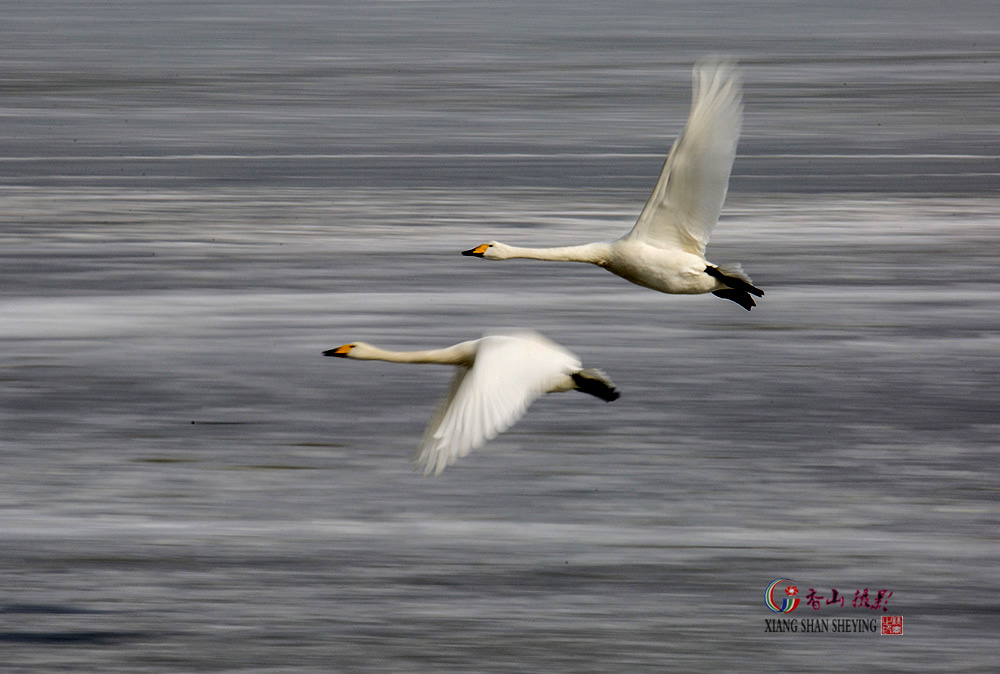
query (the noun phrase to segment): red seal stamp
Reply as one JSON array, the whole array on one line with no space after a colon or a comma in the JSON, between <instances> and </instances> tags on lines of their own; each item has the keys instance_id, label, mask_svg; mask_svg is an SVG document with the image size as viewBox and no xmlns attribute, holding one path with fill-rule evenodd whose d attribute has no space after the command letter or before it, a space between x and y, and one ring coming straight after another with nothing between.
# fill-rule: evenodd
<instances>
[{"instance_id":1,"label":"red seal stamp","mask_svg":"<svg viewBox=\"0 0 1000 674\"><path fill-rule=\"evenodd\" d=\"M881 635L903 635L903 616L882 616L881 629Z\"/></svg>"}]
</instances>

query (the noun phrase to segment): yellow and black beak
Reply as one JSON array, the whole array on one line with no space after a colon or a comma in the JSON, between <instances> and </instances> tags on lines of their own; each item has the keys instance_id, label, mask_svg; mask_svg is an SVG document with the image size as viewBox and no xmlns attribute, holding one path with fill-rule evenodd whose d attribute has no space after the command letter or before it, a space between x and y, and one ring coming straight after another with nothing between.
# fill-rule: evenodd
<instances>
[{"instance_id":1,"label":"yellow and black beak","mask_svg":"<svg viewBox=\"0 0 1000 674\"><path fill-rule=\"evenodd\" d=\"M483 258L485 253L488 249L490 247L489 244L482 244L472 249L468 250L462 252L462 255L469 256L473 256Z\"/></svg>"},{"instance_id":2,"label":"yellow and black beak","mask_svg":"<svg viewBox=\"0 0 1000 674\"><path fill-rule=\"evenodd\" d=\"M323 352L323 356L328 356L344 358L348 356L349 353L353 347L353 345L349 344L339 346L334 349L327 350Z\"/></svg>"}]
</instances>

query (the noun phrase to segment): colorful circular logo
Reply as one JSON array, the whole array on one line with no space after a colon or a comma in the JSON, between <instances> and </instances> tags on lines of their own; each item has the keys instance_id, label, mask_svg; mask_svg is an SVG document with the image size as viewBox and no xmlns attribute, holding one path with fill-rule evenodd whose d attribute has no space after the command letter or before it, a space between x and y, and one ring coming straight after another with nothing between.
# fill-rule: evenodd
<instances>
[{"instance_id":1,"label":"colorful circular logo","mask_svg":"<svg viewBox=\"0 0 1000 674\"><path fill-rule=\"evenodd\" d=\"M798 606L800 601L798 597L798 589L793 580L787 579L775 579L767 588L765 595L765 603L771 611L778 613L789 613L795 610ZM774 594L779 585L785 583L791 584L784 588L784 597L780 606L776 602Z\"/></svg>"}]
</instances>

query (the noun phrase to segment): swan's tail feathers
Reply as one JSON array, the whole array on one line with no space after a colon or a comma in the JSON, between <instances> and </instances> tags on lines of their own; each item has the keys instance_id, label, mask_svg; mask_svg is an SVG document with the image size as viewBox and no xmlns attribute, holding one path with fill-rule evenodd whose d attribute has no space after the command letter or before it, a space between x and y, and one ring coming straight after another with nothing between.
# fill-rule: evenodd
<instances>
[{"instance_id":1,"label":"swan's tail feathers","mask_svg":"<svg viewBox=\"0 0 1000 674\"><path fill-rule=\"evenodd\" d=\"M617 400L621 395L611 380L602 372L596 369L583 369L571 375L574 383L577 390L597 397L607 402Z\"/></svg>"},{"instance_id":2,"label":"swan's tail feathers","mask_svg":"<svg viewBox=\"0 0 1000 674\"><path fill-rule=\"evenodd\" d=\"M718 297L732 301L738 304L749 312L756 304L753 298L747 291L739 290L731 288L725 288L719 290L713 291L712 294Z\"/></svg>"}]
</instances>

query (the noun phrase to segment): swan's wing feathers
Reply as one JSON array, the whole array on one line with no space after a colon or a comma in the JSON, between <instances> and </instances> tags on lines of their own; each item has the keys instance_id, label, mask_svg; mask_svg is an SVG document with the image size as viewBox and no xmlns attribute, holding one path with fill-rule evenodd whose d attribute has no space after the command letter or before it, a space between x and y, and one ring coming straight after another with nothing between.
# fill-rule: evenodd
<instances>
[{"instance_id":1,"label":"swan's wing feathers","mask_svg":"<svg viewBox=\"0 0 1000 674\"><path fill-rule=\"evenodd\" d=\"M448 392L439 402L431 416L422 438L421 444L412 458L418 465L427 466L430 459L430 454L435 444L432 440L434 432L439 428L465 378L469 371L467 367L456 367L450 383Z\"/></svg>"},{"instance_id":2,"label":"swan's wing feathers","mask_svg":"<svg viewBox=\"0 0 1000 674\"><path fill-rule=\"evenodd\" d=\"M415 458L426 474L440 474L444 468L509 428L520 418L535 399L568 378L570 373L580 368L580 361L572 353L534 333L521 333L514 335L497 335L484 337L479 344L472 368L460 368L453 378L448 395L432 417Z\"/></svg>"},{"instance_id":3,"label":"swan's wing feathers","mask_svg":"<svg viewBox=\"0 0 1000 674\"><path fill-rule=\"evenodd\" d=\"M703 255L712 230L718 219L728 188L728 184L742 123L742 94L738 72L733 63L725 61L705 61L695 65L692 107L685 129L675 142L651 196L630 235L660 246L675 248Z\"/></svg>"}]
</instances>

